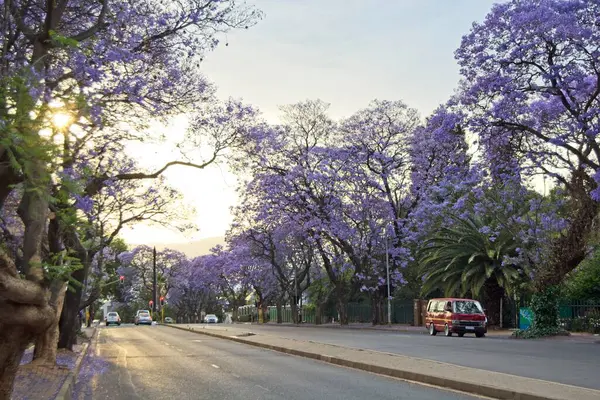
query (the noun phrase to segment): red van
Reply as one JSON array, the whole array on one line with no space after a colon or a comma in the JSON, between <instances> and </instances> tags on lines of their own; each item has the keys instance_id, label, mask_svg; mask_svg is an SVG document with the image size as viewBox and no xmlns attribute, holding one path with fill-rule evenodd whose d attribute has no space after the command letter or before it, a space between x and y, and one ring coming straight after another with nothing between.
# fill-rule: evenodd
<instances>
[{"instance_id":1,"label":"red van","mask_svg":"<svg viewBox=\"0 0 600 400\"><path fill-rule=\"evenodd\" d=\"M451 336L455 332L460 338L466 333L473 333L478 337L484 337L487 332L487 319L484 310L479 302L471 299L449 298L439 298L437 299L431 299L428 304L425 320L425 325L431 336L435 335L439 332L443 332L447 336Z\"/></svg>"}]
</instances>

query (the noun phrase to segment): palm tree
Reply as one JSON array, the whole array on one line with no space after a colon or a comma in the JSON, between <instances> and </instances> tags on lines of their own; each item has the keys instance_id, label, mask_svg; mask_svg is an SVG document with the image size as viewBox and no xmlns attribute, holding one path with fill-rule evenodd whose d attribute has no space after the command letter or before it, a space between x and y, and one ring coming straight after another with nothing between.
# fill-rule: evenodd
<instances>
[{"instance_id":1,"label":"palm tree","mask_svg":"<svg viewBox=\"0 0 600 400\"><path fill-rule=\"evenodd\" d=\"M482 218L476 217L461 218L453 216L454 226L441 228L436 234L424 242L420 249L418 258L424 281L422 291L425 296L438 288L444 290L446 296L464 296L468 293L474 297L483 297L492 313L488 316L491 324L498 324L500 303L505 293L510 291L520 281L529 277L527 267L503 262L506 256L512 257L517 256L517 251L520 244L509 229L503 229L495 236L488 233L488 224Z\"/></svg>"}]
</instances>

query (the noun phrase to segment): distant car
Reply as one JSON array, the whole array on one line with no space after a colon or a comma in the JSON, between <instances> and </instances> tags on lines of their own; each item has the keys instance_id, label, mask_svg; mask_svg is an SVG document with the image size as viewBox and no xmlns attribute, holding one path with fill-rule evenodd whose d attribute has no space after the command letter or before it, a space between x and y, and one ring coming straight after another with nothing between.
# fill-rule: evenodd
<instances>
[{"instance_id":1,"label":"distant car","mask_svg":"<svg viewBox=\"0 0 600 400\"><path fill-rule=\"evenodd\" d=\"M218 318L216 315L212 314L209 314L205 316L204 321L206 323L218 323Z\"/></svg>"},{"instance_id":2,"label":"distant car","mask_svg":"<svg viewBox=\"0 0 600 400\"><path fill-rule=\"evenodd\" d=\"M152 318L150 312L147 310L139 310L136 314L135 319L134 321L135 325L144 324L151 325L152 323Z\"/></svg>"},{"instance_id":3,"label":"distant car","mask_svg":"<svg viewBox=\"0 0 600 400\"><path fill-rule=\"evenodd\" d=\"M176 322L172 319L174 318L169 317L165 317L164 322L167 323L173 323Z\"/></svg>"},{"instance_id":4,"label":"distant car","mask_svg":"<svg viewBox=\"0 0 600 400\"><path fill-rule=\"evenodd\" d=\"M106 317L105 320L106 326L108 326L112 324L115 324L119 326L121 325L121 319L118 313L116 312L109 312Z\"/></svg>"}]
</instances>

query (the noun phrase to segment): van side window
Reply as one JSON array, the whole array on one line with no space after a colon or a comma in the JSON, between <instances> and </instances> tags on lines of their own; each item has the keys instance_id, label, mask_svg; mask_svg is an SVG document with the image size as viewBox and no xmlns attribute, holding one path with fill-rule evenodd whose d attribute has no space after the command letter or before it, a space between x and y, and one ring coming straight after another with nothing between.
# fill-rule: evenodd
<instances>
[{"instance_id":1,"label":"van side window","mask_svg":"<svg viewBox=\"0 0 600 400\"><path fill-rule=\"evenodd\" d=\"M438 312L443 311L443 301L438 301L437 300L435 310L433 311Z\"/></svg>"}]
</instances>

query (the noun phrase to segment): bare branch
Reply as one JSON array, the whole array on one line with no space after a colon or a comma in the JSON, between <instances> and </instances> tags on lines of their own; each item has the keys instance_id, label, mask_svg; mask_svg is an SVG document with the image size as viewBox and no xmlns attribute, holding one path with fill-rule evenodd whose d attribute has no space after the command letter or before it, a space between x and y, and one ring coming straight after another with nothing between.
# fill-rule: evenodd
<instances>
[{"instance_id":1,"label":"bare branch","mask_svg":"<svg viewBox=\"0 0 600 400\"><path fill-rule=\"evenodd\" d=\"M89 38L97 33L102 29L108 26L108 23L104 21L105 19L106 13L108 9L108 4L109 0L98 0L102 7L100 13L96 22L93 26L88 29L70 37L70 39L76 40L76 41L80 42Z\"/></svg>"}]
</instances>

